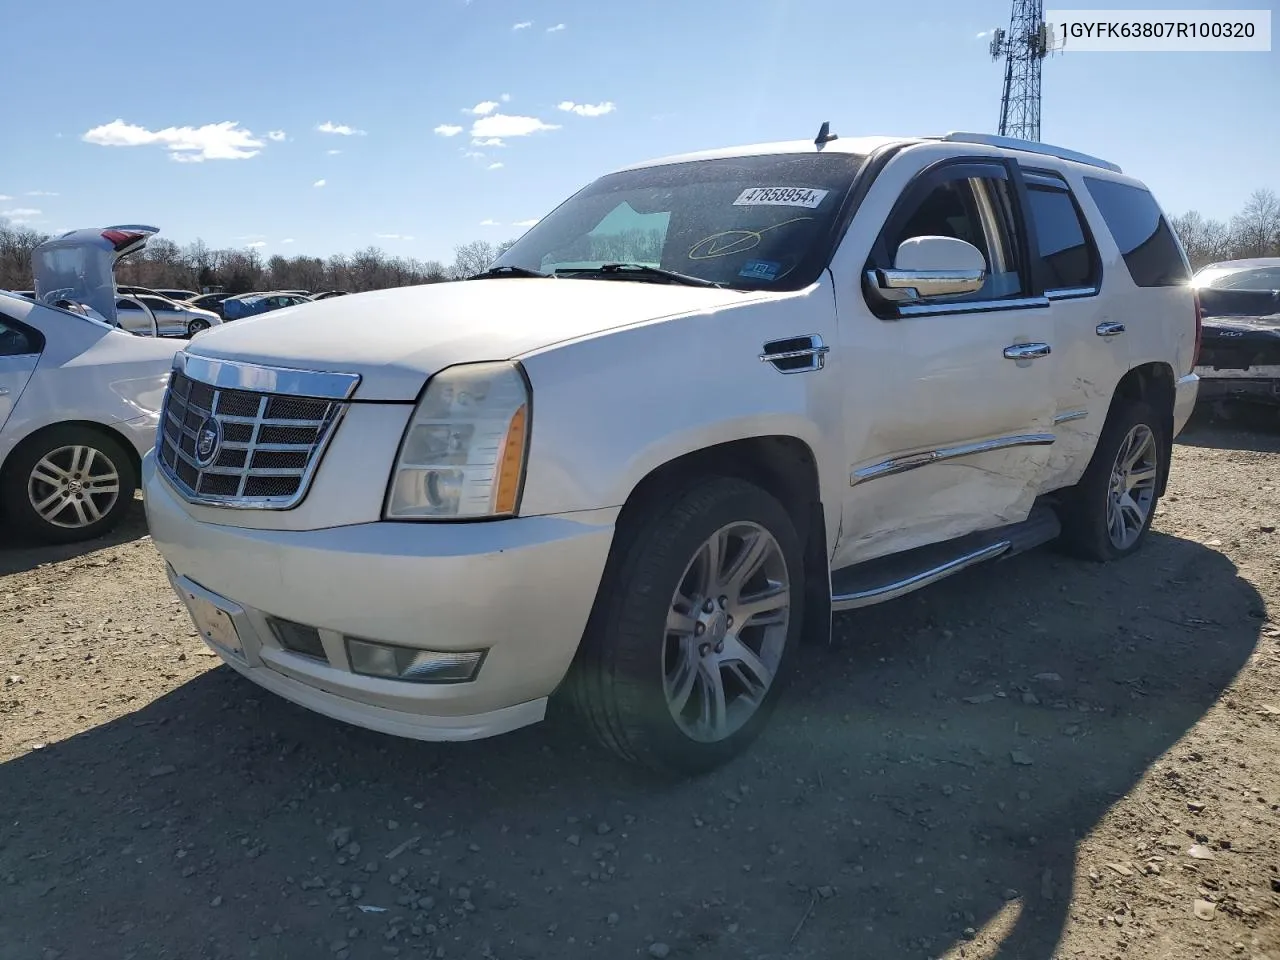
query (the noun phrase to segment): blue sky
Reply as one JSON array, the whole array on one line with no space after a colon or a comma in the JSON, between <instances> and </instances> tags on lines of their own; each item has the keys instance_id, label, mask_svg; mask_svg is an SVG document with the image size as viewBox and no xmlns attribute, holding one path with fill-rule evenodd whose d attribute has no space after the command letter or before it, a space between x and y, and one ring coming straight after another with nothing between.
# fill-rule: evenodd
<instances>
[{"instance_id":1,"label":"blue sky","mask_svg":"<svg viewBox=\"0 0 1280 960\"><path fill-rule=\"evenodd\" d=\"M361 0L359 4L225 0L213 5L149 0L117 6L96 0L16 1L5 6L5 95L0 100L0 214L47 231L119 222L151 223L179 244L200 238L213 247L258 244L262 253L330 253L368 247L450 262L454 245L475 239L506 240L596 175L638 159L731 144L813 136L823 119L842 135L995 131L1002 73L979 33L1008 24L1008 2L926 0L868 5L839 0L660 0L630 5L572 0ZM1107 157L1149 183L1168 211L1229 217L1256 187L1280 188L1280 53L1067 53L1045 62L1042 139ZM1241 6L1198 0L1196 8Z\"/></svg>"}]
</instances>

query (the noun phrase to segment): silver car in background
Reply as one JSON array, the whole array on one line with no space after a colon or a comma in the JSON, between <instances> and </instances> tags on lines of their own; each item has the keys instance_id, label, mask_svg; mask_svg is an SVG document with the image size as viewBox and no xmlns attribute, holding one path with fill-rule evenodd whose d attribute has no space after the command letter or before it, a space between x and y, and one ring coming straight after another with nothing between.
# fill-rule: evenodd
<instances>
[{"instance_id":1,"label":"silver car in background","mask_svg":"<svg viewBox=\"0 0 1280 960\"><path fill-rule=\"evenodd\" d=\"M116 305L117 322L127 331L144 335L151 335L151 318L148 311L154 316L156 335L163 337L189 337L223 322L217 313L173 301L158 295L139 294L119 296Z\"/></svg>"}]
</instances>

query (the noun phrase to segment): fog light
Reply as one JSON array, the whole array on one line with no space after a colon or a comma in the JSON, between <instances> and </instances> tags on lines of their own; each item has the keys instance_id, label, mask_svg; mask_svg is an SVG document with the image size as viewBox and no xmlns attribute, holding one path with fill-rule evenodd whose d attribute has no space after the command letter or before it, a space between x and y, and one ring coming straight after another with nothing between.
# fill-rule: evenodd
<instances>
[{"instance_id":1,"label":"fog light","mask_svg":"<svg viewBox=\"0 0 1280 960\"><path fill-rule=\"evenodd\" d=\"M351 668L354 673L369 676L425 683L456 683L474 680L485 655L484 651L442 652L377 643L348 637L346 647Z\"/></svg>"}]
</instances>

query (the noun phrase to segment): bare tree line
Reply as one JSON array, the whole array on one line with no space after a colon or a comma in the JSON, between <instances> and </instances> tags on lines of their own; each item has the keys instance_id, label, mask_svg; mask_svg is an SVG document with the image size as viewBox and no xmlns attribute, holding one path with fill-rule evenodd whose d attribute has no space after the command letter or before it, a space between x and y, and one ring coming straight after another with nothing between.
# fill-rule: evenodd
<instances>
[{"instance_id":1,"label":"bare tree line","mask_svg":"<svg viewBox=\"0 0 1280 960\"><path fill-rule=\"evenodd\" d=\"M118 270L119 283L142 286L199 290L215 286L232 293L274 289L343 290L351 292L446 281L473 275L487 269L514 241L497 244L480 240L456 246L453 264L394 256L372 246L349 255L339 254L327 257L273 255L265 258L255 249L212 249L200 240L182 247L167 239L156 238L138 255L125 258ZM1227 221L1205 218L1195 210L1170 218L1195 269L1215 261L1255 257L1280 257L1280 197L1270 189L1256 189L1240 212ZM31 251L49 236L29 228L13 226L0 219L0 289L31 289ZM562 259L655 259L660 249L660 237L635 235L590 238Z\"/></svg>"},{"instance_id":2,"label":"bare tree line","mask_svg":"<svg viewBox=\"0 0 1280 960\"><path fill-rule=\"evenodd\" d=\"M393 256L374 246L349 255L339 254L327 257L273 255L265 258L255 249L212 249L200 240L182 247L168 239L156 237L139 253L120 260L116 278L121 285L200 290L209 287L232 293L277 289L338 290L353 292L446 281L472 275L486 269L514 240L496 244L478 240L455 248L455 262L447 267L440 262ZM32 289L31 252L50 236L25 227L15 227L0 219L0 289L21 290Z\"/></svg>"}]
</instances>

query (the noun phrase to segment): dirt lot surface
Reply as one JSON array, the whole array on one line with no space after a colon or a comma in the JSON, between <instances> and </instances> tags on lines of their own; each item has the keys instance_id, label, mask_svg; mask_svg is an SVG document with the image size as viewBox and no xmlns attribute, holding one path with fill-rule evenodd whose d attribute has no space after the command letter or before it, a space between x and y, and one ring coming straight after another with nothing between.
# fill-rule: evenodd
<instances>
[{"instance_id":1,"label":"dirt lot surface","mask_svg":"<svg viewBox=\"0 0 1280 960\"><path fill-rule=\"evenodd\" d=\"M507 737L468 745L429 745L363 732L306 712L248 684L206 652L169 589L140 512L110 543L51 552L0 545L0 959L11 960L150 958L664 958L1116 958L1280 957L1280 433L1198 423L1180 438L1171 488L1144 553L1114 566L1081 565L1047 550L969 572L917 595L839 620L833 646L803 650L795 683L763 739L734 765L700 781L660 785L612 761L562 717Z\"/></svg>"}]
</instances>

